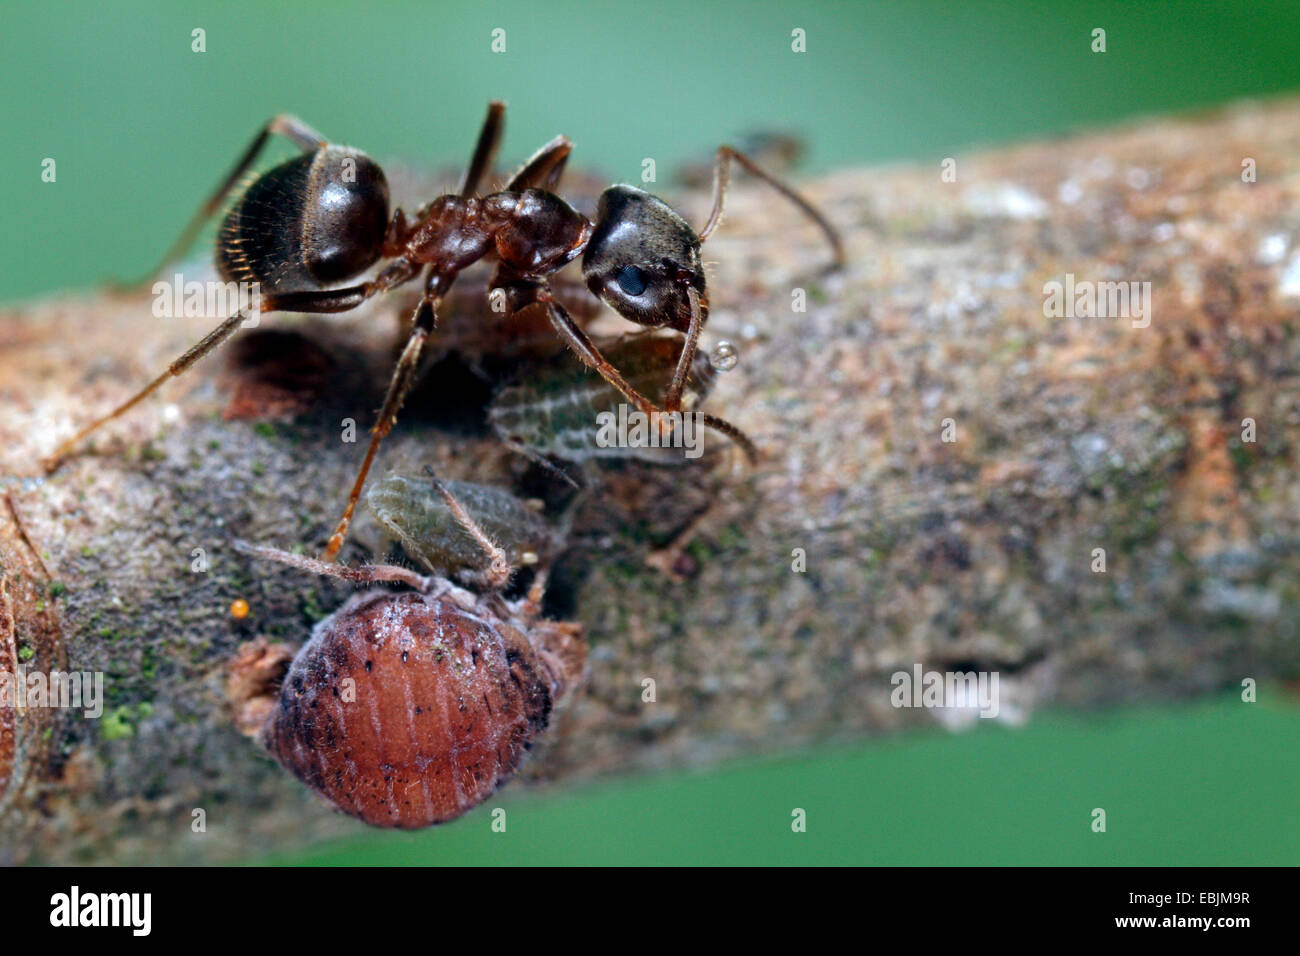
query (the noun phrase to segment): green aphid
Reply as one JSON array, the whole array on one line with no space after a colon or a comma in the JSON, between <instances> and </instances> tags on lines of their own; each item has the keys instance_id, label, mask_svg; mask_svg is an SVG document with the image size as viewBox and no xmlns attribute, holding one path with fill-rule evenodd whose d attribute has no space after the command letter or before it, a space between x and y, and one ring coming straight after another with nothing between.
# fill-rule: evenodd
<instances>
[{"instance_id":1,"label":"green aphid","mask_svg":"<svg viewBox=\"0 0 1300 956\"><path fill-rule=\"evenodd\" d=\"M433 573L447 575L458 572L483 570L486 562L484 550L454 518L448 505L428 477L391 474L372 485L366 495L366 505L385 528L398 539L409 556L423 563ZM505 551L511 567L549 562L557 553L559 543L556 534L539 514L513 494L491 486L448 480L444 483L486 534Z\"/></svg>"},{"instance_id":2,"label":"green aphid","mask_svg":"<svg viewBox=\"0 0 1300 956\"><path fill-rule=\"evenodd\" d=\"M503 440L530 453L576 462L597 458L632 458L664 464L682 463L688 460L681 447L656 447L629 445L602 445L598 439L600 413L617 413L626 400L617 390L567 351L498 392L488 409L488 421ZM632 387L653 401L661 402L672 378L682 343L680 337L660 335L637 335L601 347L602 351ZM695 357L682 404L687 411L697 410L714 385L717 372L703 349Z\"/></svg>"}]
</instances>

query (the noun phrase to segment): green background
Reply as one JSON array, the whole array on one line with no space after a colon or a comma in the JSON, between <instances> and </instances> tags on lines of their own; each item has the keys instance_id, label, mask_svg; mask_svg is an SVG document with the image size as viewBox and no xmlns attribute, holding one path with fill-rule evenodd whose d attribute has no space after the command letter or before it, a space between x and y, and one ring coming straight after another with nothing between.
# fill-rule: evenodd
<instances>
[{"instance_id":1,"label":"green background","mask_svg":"<svg viewBox=\"0 0 1300 956\"><path fill-rule=\"evenodd\" d=\"M346 4L314 0L284 3L6 3L0 10L0 129L4 129L0 302L136 274L154 260L260 124L277 111L295 112L336 140L362 146L375 157L434 165L463 161L489 98L510 102L504 160L517 160L560 131L576 141L575 163L599 166L615 179L636 180L643 156L654 156L661 173L755 126L798 130L810 144L809 169L910 159L933 163L962 150L1300 88L1300 3L953 3L525 2ZM1171 709L1084 715L1038 715L1026 729L981 728L963 735L923 734L727 767L703 775L675 774L538 797L507 789L495 803L510 809L507 834L492 834L483 810L455 825L416 835L370 836L278 862L691 863L1297 863L1300 857L1300 707L1267 684L1253 706L1231 696ZM1109 832L1093 835L1088 827L1092 807L1107 808ZM808 810L808 833L790 832L792 807ZM1107 29L1107 53L1090 52L1092 28ZM39 181L44 157L57 159L57 183ZM791 53L790 31L807 32L807 53ZM505 28L507 53L491 53L490 33ZM206 29L206 54L190 50L194 27Z\"/></svg>"}]
</instances>

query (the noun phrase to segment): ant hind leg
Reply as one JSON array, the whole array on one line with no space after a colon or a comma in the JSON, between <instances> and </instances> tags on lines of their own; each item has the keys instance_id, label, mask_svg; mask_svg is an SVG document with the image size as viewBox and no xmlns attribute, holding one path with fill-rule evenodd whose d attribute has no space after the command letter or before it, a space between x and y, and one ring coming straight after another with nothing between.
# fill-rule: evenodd
<instances>
[{"instance_id":1,"label":"ant hind leg","mask_svg":"<svg viewBox=\"0 0 1300 956\"><path fill-rule=\"evenodd\" d=\"M114 284L119 291L134 292L148 285L149 281L169 265L182 257L188 250L206 221L217 211L260 154L272 134L284 136L304 152L310 152L328 145L323 137L300 119L290 114L280 114L266 123L218 187L200 207L183 229L180 235L152 270L136 281Z\"/></svg>"},{"instance_id":2,"label":"ant hind leg","mask_svg":"<svg viewBox=\"0 0 1300 956\"><path fill-rule=\"evenodd\" d=\"M57 447L55 451L42 460L42 467L47 474L53 472L76 446L98 428L118 418L137 405L171 379L179 376L195 363L222 344L236 332L247 317L242 310L226 319L215 329L171 364L166 371L129 399L107 414L91 422Z\"/></svg>"},{"instance_id":3,"label":"ant hind leg","mask_svg":"<svg viewBox=\"0 0 1300 956\"><path fill-rule=\"evenodd\" d=\"M505 102L491 101L469 166L460 192L461 196L466 198L474 196L478 191L484 176L491 170L500 142L504 127Z\"/></svg>"}]
</instances>

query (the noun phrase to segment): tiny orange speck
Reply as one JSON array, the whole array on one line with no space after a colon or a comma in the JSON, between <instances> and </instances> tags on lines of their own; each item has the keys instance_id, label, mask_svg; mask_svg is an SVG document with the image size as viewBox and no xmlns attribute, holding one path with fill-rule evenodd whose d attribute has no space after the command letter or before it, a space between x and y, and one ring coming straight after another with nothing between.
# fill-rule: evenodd
<instances>
[{"instance_id":1,"label":"tiny orange speck","mask_svg":"<svg viewBox=\"0 0 1300 956\"><path fill-rule=\"evenodd\" d=\"M246 600L242 599L235 599L230 606L230 612L231 616L238 620L242 620L248 616L250 612L250 606Z\"/></svg>"}]
</instances>

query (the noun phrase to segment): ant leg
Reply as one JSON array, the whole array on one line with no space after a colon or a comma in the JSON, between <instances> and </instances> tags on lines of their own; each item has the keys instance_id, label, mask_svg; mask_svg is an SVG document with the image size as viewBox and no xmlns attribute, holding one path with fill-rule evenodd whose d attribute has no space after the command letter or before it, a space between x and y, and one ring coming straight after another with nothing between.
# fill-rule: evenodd
<instances>
[{"instance_id":1,"label":"ant leg","mask_svg":"<svg viewBox=\"0 0 1300 956\"><path fill-rule=\"evenodd\" d=\"M664 411L634 389L603 355L591 339L554 297L548 288L535 286L528 290L532 301L516 302L516 309L522 309L533 303L545 304L553 326L582 362L599 374L642 413L652 420L657 414L662 427L671 427L671 420L663 417ZM740 446L751 463L757 462L757 449L751 440L739 429L722 419L709 415L702 415L701 420L707 426L731 438ZM693 295L692 302L699 306Z\"/></svg>"},{"instance_id":2,"label":"ant leg","mask_svg":"<svg viewBox=\"0 0 1300 956\"><path fill-rule=\"evenodd\" d=\"M587 334L548 290L539 289L534 292L535 301L545 303L551 323L582 362L599 374L641 412L648 417L657 414L660 410L655 404L635 390L603 355Z\"/></svg>"},{"instance_id":3,"label":"ant leg","mask_svg":"<svg viewBox=\"0 0 1300 956\"><path fill-rule=\"evenodd\" d=\"M537 293L537 299L547 304L552 323L583 363L597 372L646 416L660 415L661 427L671 427L671 419L664 418L661 412L675 410L670 408L660 409L630 386L561 305L546 291ZM758 461L757 448L744 432L725 420L708 414L701 414L701 421L707 426L729 437L739 445L751 464ZM698 310L698 303L693 288L690 293L693 306Z\"/></svg>"},{"instance_id":4,"label":"ant leg","mask_svg":"<svg viewBox=\"0 0 1300 956\"><path fill-rule=\"evenodd\" d=\"M836 269L845 265L845 256L841 238L835 227L808 201L779 179L763 170L748 157L731 147L723 145L716 152L713 176L713 207L708 220L699 233L700 242L706 240L720 222L723 212L726 191L729 185L730 163L733 159L752 174L767 183L792 202L819 226L833 249L833 259L828 269Z\"/></svg>"},{"instance_id":5,"label":"ant leg","mask_svg":"<svg viewBox=\"0 0 1300 956\"><path fill-rule=\"evenodd\" d=\"M42 460L43 469L47 474L53 472L67 455L89 435L97 429L121 416L154 392L170 379L180 375L196 362L223 343L235 333L247 317L242 310L231 316L194 346L173 362L164 373L160 375L132 397L109 413L93 421L57 447L54 452Z\"/></svg>"},{"instance_id":6,"label":"ant leg","mask_svg":"<svg viewBox=\"0 0 1300 956\"><path fill-rule=\"evenodd\" d=\"M405 260L397 260L378 275L375 280L346 288L316 292L273 294L261 297L260 312L292 311L314 313L331 313L351 310L367 299L413 278L419 267ZM232 336L250 316L240 309L171 364L166 371L117 408L86 426L64 442L42 462L46 474L54 471L68 454L89 435L103 425L119 417L150 395L170 379L177 377Z\"/></svg>"},{"instance_id":7,"label":"ant leg","mask_svg":"<svg viewBox=\"0 0 1300 956\"><path fill-rule=\"evenodd\" d=\"M566 137L561 135L556 137L539 149L520 169L511 179L505 188L510 192L530 188L554 190L558 185L572 148L572 142Z\"/></svg>"},{"instance_id":8,"label":"ant leg","mask_svg":"<svg viewBox=\"0 0 1300 956\"><path fill-rule=\"evenodd\" d=\"M476 194L483 177L492 167L503 131L506 105L500 101L491 101L460 193L462 197L469 198Z\"/></svg>"},{"instance_id":9,"label":"ant leg","mask_svg":"<svg viewBox=\"0 0 1300 956\"><path fill-rule=\"evenodd\" d=\"M457 273L434 273L427 282L425 295L415 309L410 336L396 364L383 405L372 431L367 451L356 477L344 512L322 553L322 561L331 562L335 560L342 546L373 462L384 439L396 424L396 417L415 379L426 340L436 326L436 313L443 297L454 281Z\"/></svg>"},{"instance_id":10,"label":"ant leg","mask_svg":"<svg viewBox=\"0 0 1300 956\"><path fill-rule=\"evenodd\" d=\"M221 184L197 211L155 268L135 282L117 284L118 288L133 290L145 285L167 266L184 255L209 217L219 209L226 197L252 165L272 134L282 135L290 140L305 153L327 145L327 141L317 132L297 117L282 113L269 121L256 136Z\"/></svg>"},{"instance_id":11,"label":"ant leg","mask_svg":"<svg viewBox=\"0 0 1300 956\"><path fill-rule=\"evenodd\" d=\"M437 476L431 467L426 466L425 471L432 483L434 490L438 492L446 502L454 517L461 526L487 554L490 562L488 569L475 575L476 581L493 590L500 590L509 580L511 570L505 551L492 540Z\"/></svg>"}]
</instances>

